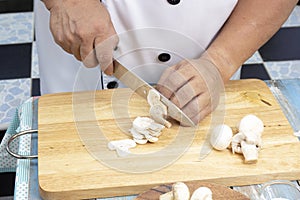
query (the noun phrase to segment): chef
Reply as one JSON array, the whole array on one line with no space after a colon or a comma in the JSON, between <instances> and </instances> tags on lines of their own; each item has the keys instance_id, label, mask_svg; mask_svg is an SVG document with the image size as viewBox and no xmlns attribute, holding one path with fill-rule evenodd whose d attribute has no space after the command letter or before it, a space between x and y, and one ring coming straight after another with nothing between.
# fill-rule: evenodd
<instances>
[{"instance_id":1,"label":"chef","mask_svg":"<svg viewBox=\"0 0 300 200\"><path fill-rule=\"evenodd\" d=\"M36 41L38 52L40 70L41 94L51 93L124 87L113 75L113 59L117 59L121 63L151 84L158 84L157 89L179 107L196 123L202 119L217 106L224 83L233 77L243 63L280 28L298 1L296 0L177 0L47 0L35 0Z\"/></svg>"}]
</instances>

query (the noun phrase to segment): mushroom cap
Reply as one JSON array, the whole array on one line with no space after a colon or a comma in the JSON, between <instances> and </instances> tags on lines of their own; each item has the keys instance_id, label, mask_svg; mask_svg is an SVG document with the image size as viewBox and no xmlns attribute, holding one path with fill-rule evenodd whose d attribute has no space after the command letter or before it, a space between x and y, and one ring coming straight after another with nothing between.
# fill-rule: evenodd
<instances>
[{"instance_id":1,"label":"mushroom cap","mask_svg":"<svg viewBox=\"0 0 300 200\"><path fill-rule=\"evenodd\" d=\"M223 150L229 147L233 134L232 130L228 125L222 124L221 125L217 125L212 131L211 135L210 136L210 144L217 150Z\"/></svg>"},{"instance_id":2,"label":"mushroom cap","mask_svg":"<svg viewBox=\"0 0 300 200\"><path fill-rule=\"evenodd\" d=\"M153 89L152 89L148 91L147 100L148 104L151 106L155 105L156 104L160 103L160 97L161 99L159 92L157 90Z\"/></svg>"},{"instance_id":3,"label":"mushroom cap","mask_svg":"<svg viewBox=\"0 0 300 200\"><path fill-rule=\"evenodd\" d=\"M150 111L149 112L152 117L160 117L164 118L167 114L167 111L166 106L165 106L162 104L156 104L150 107Z\"/></svg>"},{"instance_id":4,"label":"mushroom cap","mask_svg":"<svg viewBox=\"0 0 300 200\"><path fill-rule=\"evenodd\" d=\"M245 116L241 119L241 120L238 126L239 132L241 132L245 134L246 135L253 134L253 133L260 136L264 130L264 125L261 119L260 119L256 116L252 114L250 114Z\"/></svg>"}]
</instances>

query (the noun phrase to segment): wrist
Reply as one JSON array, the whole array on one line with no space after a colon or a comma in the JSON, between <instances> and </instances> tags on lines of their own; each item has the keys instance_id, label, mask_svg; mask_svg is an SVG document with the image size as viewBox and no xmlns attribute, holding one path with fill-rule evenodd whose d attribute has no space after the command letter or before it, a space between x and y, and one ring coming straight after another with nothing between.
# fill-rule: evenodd
<instances>
[{"instance_id":1,"label":"wrist","mask_svg":"<svg viewBox=\"0 0 300 200\"><path fill-rule=\"evenodd\" d=\"M209 49L201 56L204 57L206 59L210 60L218 70L221 76L224 83L228 82L233 74L234 74L237 68L237 67L234 66L232 62L231 63L226 54L227 53L219 49Z\"/></svg>"}]
</instances>

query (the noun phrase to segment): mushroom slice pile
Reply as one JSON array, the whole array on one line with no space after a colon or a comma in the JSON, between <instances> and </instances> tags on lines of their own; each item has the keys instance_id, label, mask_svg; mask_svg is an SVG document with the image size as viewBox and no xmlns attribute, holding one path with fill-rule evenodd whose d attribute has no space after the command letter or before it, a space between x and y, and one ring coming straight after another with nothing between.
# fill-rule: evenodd
<instances>
[{"instance_id":1,"label":"mushroom slice pile","mask_svg":"<svg viewBox=\"0 0 300 200\"><path fill-rule=\"evenodd\" d=\"M146 144L148 141L153 143L158 141L158 137L161 135L161 131L166 127L162 125L157 123L152 119L147 117L138 117L133 121L133 125L132 127L129 131L132 135L133 136L133 140L138 144Z\"/></svg>"},{"instance_id":2,"label":"mushroom slice pile","mask_svg":"<svg viewBox=\"0 0 300 200\"><path fill-rule=\"evenodd\" d=\"M155 120L158 123L170 128L172 125L170 122L165 119L167 116L167 108L160 100L160 94L154 89L150 90L149 91L147 97L148 104L150 105L150 114L151 118Z\"/></svg>"}]
</instances>

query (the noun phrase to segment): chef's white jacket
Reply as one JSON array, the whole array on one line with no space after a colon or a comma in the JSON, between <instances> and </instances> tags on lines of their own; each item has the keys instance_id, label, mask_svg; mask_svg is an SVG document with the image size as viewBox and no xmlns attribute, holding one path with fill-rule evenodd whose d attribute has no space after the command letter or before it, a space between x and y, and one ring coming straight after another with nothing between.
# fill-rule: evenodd
<instances>
[{"instance_id":1,"label":"chef's white jacket","mask_svg":"<svg viewBox=\"0 0 300 200\"><path fill-rule=\"evenodd\" d=\"M238 0L102 0L109 12L114 26L120 40L114 55L122 64L129 68L146 81L150 83L157 83L164 69L175 64L183 59L199 58L200 56L216 36L223 25L233 10ZM35 12L36 42L38 50L39 68L42 94L51 93L101 89L120 87L124 86L115 78L102 74L99 67L91 68L84 67L82 63L76 60L74 56L63 51L54 41L49 28L49 12L40 0L35 0Z\"/></svg>"}]
</instances>

